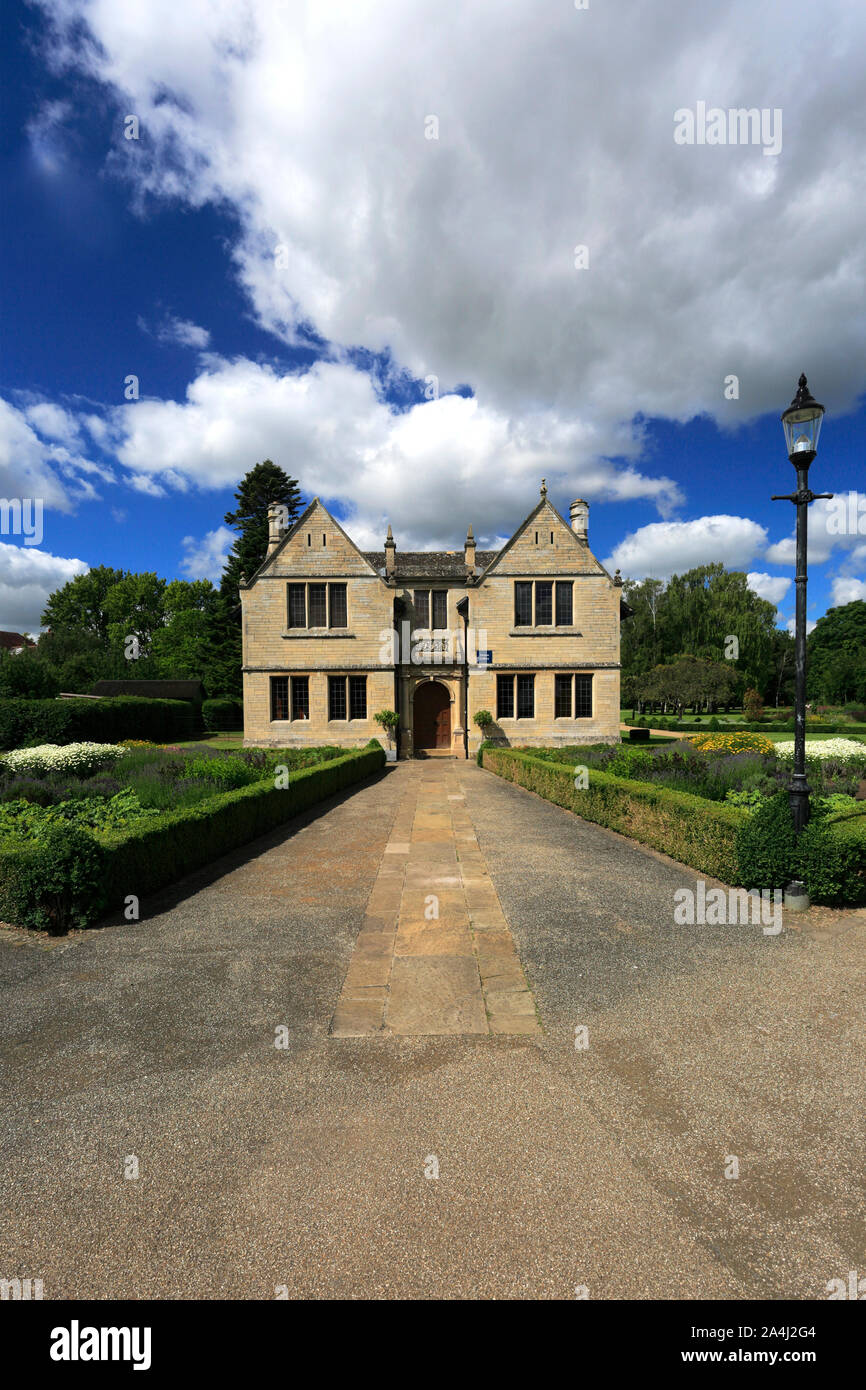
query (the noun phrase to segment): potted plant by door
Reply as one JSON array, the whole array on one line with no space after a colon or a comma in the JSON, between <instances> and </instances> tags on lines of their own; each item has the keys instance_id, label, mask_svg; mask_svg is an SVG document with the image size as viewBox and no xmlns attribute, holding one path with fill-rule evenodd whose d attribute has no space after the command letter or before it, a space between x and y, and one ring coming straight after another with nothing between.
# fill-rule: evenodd
<instances>
[{"instance_id":1,"label":"potted plant by door","mask_svg":"<svg viewBox=\"0 0 866 1390\"><path fill-rule=\"evenodd\" d=\"M473 718L480 731L482 737L482 741L488 741L491 728L495 722L491 713L487 709L482 709L475 712Z\"/></svg>"},{"instance_id":2,"label":"potted plant by door","mask_svg":"<svg viewBox=\"0 0 866 1390\"><path fill-rule=\"evenodd\" d=\"M395 762L397 754L396 749L393 745L393 732L399 724L400 720L399 714L393 710L385 709L374 714L374 719L384 731L388 740L388 746L385 751L386 762Z\"/></svg>"}]
</instances>

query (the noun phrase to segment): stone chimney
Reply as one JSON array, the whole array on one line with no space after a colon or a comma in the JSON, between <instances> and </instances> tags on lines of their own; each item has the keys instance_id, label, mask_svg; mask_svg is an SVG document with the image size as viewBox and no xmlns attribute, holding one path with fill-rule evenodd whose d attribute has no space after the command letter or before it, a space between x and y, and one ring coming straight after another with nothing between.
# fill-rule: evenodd
<instances>
[{"instance_id":1,"label":"stone chimney","mask_svg":"<svg viewBox=\"0 0 866 1390\"><path fill-rule=\"evenodd\" d=\"M286 508L278 504L271 504L268 509L268 545L266 553L266 558L270 557L276 549L281 539L281 518Z\"/></svg>"},{"instance_id":2,"label":"stone chimney","mask_svg":"<svg viewBox=\"0 0 866 1390\"><path fill-rule=\"evenodd\" d=\"M476 560L476 549L475 540L471 523L468 528L465 544L464 555L465 565L469 571L474 571Z\"/></svg>"},{"instance_id":3,"label":"stone chimney","mask_svg":"<svg viewBox=\"0 0 866 1390\"><path fill-rule=\"evenodd\" d=\"M387 578L393 578L395 573L395 561L396 545L393 537L391 525L389 524L384 548L385 550L385 570Z\"/></svg>"},{"instance_id":4,"label":"stone chimney","mask_svg":"<svg viewBox=\"0 0 866 1390\"><path fill-rule=\"evenodd\" d=\"M571 526L576 536L588 545L588 504L584 499L578 498L573 501L570 507L570 516Z\"/></svg>"}]
</instances>

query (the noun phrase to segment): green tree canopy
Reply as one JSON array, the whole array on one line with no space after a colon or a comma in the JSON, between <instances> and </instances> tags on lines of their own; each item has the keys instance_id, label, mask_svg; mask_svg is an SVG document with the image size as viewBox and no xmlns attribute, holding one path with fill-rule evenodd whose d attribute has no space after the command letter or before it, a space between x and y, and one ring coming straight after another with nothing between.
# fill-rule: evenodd
<instances>
[{"instance_id":1,"label":"green tree canopy","mask_svg":"<svg viewBox=\"0 0 866 1390\"><path fill-rule=\"evenodd\" d=\"M289 524L298 518L301 498L298 482L267 458L244 475L235 493L236 509L225 514L225 524L239 532L227 559L220 586L222 595L236 604L238 584L243 573L249 580L264 561L268 542L268 509L273 503L286 507L286 519Z\"/></svg>"}]
</instances>

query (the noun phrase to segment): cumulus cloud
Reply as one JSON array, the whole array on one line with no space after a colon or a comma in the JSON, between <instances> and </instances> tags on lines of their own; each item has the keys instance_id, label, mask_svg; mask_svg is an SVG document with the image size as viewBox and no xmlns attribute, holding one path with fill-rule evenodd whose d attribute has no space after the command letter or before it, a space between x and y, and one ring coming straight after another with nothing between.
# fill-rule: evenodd
<instances>
[{"instance_id":1,"label":"cumulus cloud","mask_svg":"<svg viewBox=\"0 0 866 1390\"><path fill-rule=\"evenodd\" d=\"M55 474L53 465L65 467L73 479L77 473L77 468L89 466L88 460L72 454L65 446L41 439L24 412L0 397L0 495L7 498L41 498L46 507L52 506L68 512L72 504L69 491Z\"/></svg>"},{"instance_id":2,"label":"cumulus cloud","mask_svg":"<svg viewBox=\"0 0 866 1390\"><path fill-rule=\"evenodd\" d=\"M43 401L27 407L24 413L27 419L42 437L67 445L78 445L80 441L80 428L78 422L71 413L55 403Z\"/></svg>"},{"instance_id":3,"label":"cumulus cloud","mask_svg":"<svg viewBox=\"0 0 866 1390\"><path fill-rule=\"evenodd\" d=\"M229 551L236 537L235 532L224 526L220 526L200 539L190 536L184 537L182 543L185 553L180 563L180 570L190 579L198 579L205 578L215 582L219 580Z\"/></svg>"},{"instance_id":4,"label":"cumulus cloud","mask_svg":"<svg viewBox=\"0 0 866 1390\"><path fill-rule=\"evenodd\" d=\"M832 606L841 606L859 600L866 600L866 580L850 577L841 576L834 579L832 585Z\"/></svg>"},{"instance_id":5,"label":"cumulus cloud","mask_svg":"<svg viewBox=\"0 0 866 1390\"><path fill-rule=\"evenodd\" d=\"M748 518L727 515L703 516L687 521L669 521L649 524L626 536L604 563L607 569L620 569L624 577L641 578L648 576L665 578L711 562L722 562L727 568L742 570L765 547L767 536L766 529Z\"/></svg>"},{"instance_id":6,"label":"cumulus cloud","mask_svg":"<svg viewBox=\"0 0 866 1390\"><path fill-rule=\"evenodd\" d=\"M786 620L785 627L789 634L795 636L796 618L792 616ZM816 626L816 620L806 619L806 633L807 635L813 631Z\"/></svg>"},{"instance_id":7,"label":"cumulus cloud","mask_svg":"<svg viewBox=\"0 0 866 1390\"><path fill-rule=\"evenodd\" d=\"M206 350L210 343L210 332L192 321L169 315L153 330L143 316L138 317L138 326L142 331L164 343L172 343L202 351Z\"/></svg>"},{"instance_id":8,"label":"cumulus cloud","mask_svg":"<svg viewBox=\"0 0 866 1390\"><path fill-rule=\"evenodd\" d=\"M89 567L83 560L56 556L41 550L0 543L0 629L37 635L40 629L41 616L48 598L51 593L75 577L88 571Z\"/></svg>"},{"instance_id":9,"label":"cumulus cloud","mask_svg":"<svg viewBox=\"0 0 866 1390\"><path fill-rule=\"evenodd\" d=\"M134 487L155 496L177 487L227 487L259 460L269 456L323 498L348 508L353 537L362 545L379 546L388 520L398 529L402 547L454 544L456 507L462 525L473 519L489 528L481 543L512 532L515 517L525 515L544 475L552 496L564 506L578 493L591 501L646 498L664 514L683 499L675 482L665 477L649 477L627 461L616 463L599 457L599 437L590 424L541 410L516 420L469 397L447 395L396 414L380 398L370 375L345 363L322 361L303 374L282 374L268 366L241 359L231 362L214 358L189 386L184 402L146 400L117 407L111 417L115 453ZM622 435L620 457L629 443Z\"/></svg>"},{"instance_id":10,"label":"cumulus cloud","mask_svg":"<svg viewBox=\"0 0 866 1390\"><path fill-rule=\"evenodd\" d=\"M138 197L231 207L239 220L234 263L260 322L292 343L309 323L340 352L345 346L387 347L418 376L435 373L445 388L469 381L487 408L523 419L543 406L587 427L605 457L636 413L684 420L704 411L725 425L780 407L805 360L822 364L814 389L833 410L852 406L862 386L861 313L866 276L861 193L866 169L866 113L861 92L866 10L847 1L730 1L717 11L686 3L636 6L600 5L589 11L510 0L507 13L484 0L443 0L429 25L408 0L292 7L267 0L152 0L145 8L92 0L40 0L61 29L53 49L112 89L123 110L139 114L147 140L117 143L112 162L128 176ZM726 108L752 105L783 110L782 152L768 159L757 145L685 146L674 143L674 112L700 100ZM739 378L739 398L726 401L722 384L730 372ZM575 269L575 246L588 247L588 269ZM97 42L81 42L82 20Z\"/></svg>"},{"instance_id":11,"label":"cumulus cloud","mask_svg":"<svg viewBox=\"0 0 866 1390\"><path fill-rule=\"evenodd\" d=\"M773 576L767 573L757 572L748 572L747 577L747 583L754 593L775 605L779 604L785 596L791 585L790 579L780 576Z\"/></svg>"}]
</instances>

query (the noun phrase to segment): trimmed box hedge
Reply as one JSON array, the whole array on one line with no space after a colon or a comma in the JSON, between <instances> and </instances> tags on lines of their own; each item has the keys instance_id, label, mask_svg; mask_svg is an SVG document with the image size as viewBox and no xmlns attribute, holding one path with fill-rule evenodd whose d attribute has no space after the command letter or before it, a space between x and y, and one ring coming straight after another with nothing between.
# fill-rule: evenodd
<instances>
[{"instance_id":1,"label":"trimmed box hedge","mask_svg":"<svg viewBox=\"0 0 866 1390\"><path fill-rule=\"evenodd\" d=\"M201 728L197 708L185 700L156 699L133 697L114 697L99 699L0 699L0 751L44 743L62 744L91 741L109 743L129 739L139 739L157 742L176 742L194 738Z\"/></svg>"},{"instance_id":2,"label":"trimmed box hedge","mask_svg":"<svg viewBox=\"0 0 866 1390\"><path fill-rule=\"evenodd\" d=\"M737 884L737 832L748 817L742 810L699 798L691 794L618 777L592 768L586 789L576 789L574 765L557 764L509 749L487 748L482 754L482 766L589 820L634 839L729 884Z\"/></svg>"},{"instance_id":3,"label":"trimmed box hedge","mask_svg":"<svg viewBox=\"0 0 866 1390\"><path fill-rule=\"evenodd\" d=\"M866 896L866 813L826 823L825 830L813 822L803 834L799 850L793 845L765 845L767 863L759 871L778 880L756 882L757 860L753 841L768 835L768 827L741 809L668 788L619 777L597 769L590 770L586 789L575 788L575 766L555 763L510 749L487 747L480 752L479 762L485 768L588 820L623 834L727 884L746 888L783 886L792 876L803 875L814 901L845 904L859 904ZM789 826L787 804L781 819ZM777 799L786 803L785 792Z\"/></svg>"},{"instance_id":4,"label":"trimmed box hedge","mask_svg":"<svg viewBox=\"0 0 866 1390\"><path fill-rule=\"evenodd\" d=\"M363 749L349 752L331 760L291 773L285 789L267 781L216 795L203 802L123 830L87 836L98 859L98 869L79 879L69 873L65 893L58 893L57 873L49 873L48 855L57 857L57 846L10 840L0 846L0 918L18 925L58 931L91 923L106 912L122 907L131 894L143 902L151 894L230 851L261 836L320 801L371 776L385 765L385 753L378 741L373 740Z\"/></svg>"}]
</instances>

